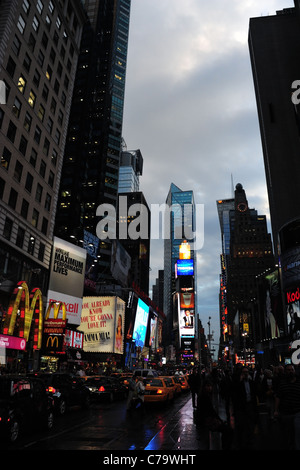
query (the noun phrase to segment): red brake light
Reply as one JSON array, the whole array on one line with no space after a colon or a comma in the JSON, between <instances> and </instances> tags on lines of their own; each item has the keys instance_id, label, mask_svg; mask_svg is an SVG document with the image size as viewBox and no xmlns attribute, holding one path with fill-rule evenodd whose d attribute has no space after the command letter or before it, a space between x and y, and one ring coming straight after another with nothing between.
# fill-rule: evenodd
<instances>
[{"instance_id":1,"label":"red brake light","mask_svg":"<svg viewBox=\"0 0 300 470\"><path fill-rule=\"evenodd\" d=\"M56 389L54 387L50 386L47 388L47 391L51 393L55 393L56 391Z\"/></svg>"},{"instance_id":2,"label":"red brake light","mask_svg":"<svg viewBox=\"0 0 300 470\"><path fill-rule=\"evenodd\" d=\"M162 394L163 392L163 390L162 389L158 389L157 392L157 394Z\"/></svg>"},{"instance_id":3,"label":"red brake light","mask_svg":"<svg viewBox=\"0 0 300 470\"><path fill-rule=\"evenodd\" d=\"M100 393L101 392L104 392L105 391L105 387L101 385L99 388Z\"/></svg>"}]
</instances>

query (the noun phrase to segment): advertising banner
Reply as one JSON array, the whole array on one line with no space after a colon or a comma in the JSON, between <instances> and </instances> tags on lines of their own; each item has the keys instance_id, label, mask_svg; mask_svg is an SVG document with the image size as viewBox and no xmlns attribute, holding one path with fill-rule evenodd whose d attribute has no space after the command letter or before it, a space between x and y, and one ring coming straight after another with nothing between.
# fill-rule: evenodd
<instances>
[{"instance_id":1,"label":"advertising banner","mask_svg":"<svg viewBox=\"0 0 300 470\"><path fill-rule=\"evenodd\" d=\"M138 299L138 303L137 308L135 321L133 333L133 339L135 342L136 347L138 347L143 348L144 346L147 329L148 320L149 312L149 306L146 304L140 299Z\"/></svg>"},{"instance_id":2,"label":"advertising banner","mask_svg":"<svg viewBox=\"0 0 300 470\"><path fill-rule=\"evenodd\" d=\"M125 303L122 299L113 296L105 297L96 296L94 297L84 297L82 307L81 323L78 329L84 333L83 350L87 352L123 353L124 321Z\"/></svg>"},{"instance_id":3,"label":"advertising banner","mask_svg":"<svg viewBox=\"0 0 300 470\"><path fill-rule=\"evenodd\" d=\"M67 312L67 318L69 323L77 325L80 323L81 310L81 306L84 284L86 257L86 250L56 237L54 237L53 249L51 262L49 286L48 297L48 303L50 299L57 301L63 301L68 305Z\"/></svg>"}]
</instances>

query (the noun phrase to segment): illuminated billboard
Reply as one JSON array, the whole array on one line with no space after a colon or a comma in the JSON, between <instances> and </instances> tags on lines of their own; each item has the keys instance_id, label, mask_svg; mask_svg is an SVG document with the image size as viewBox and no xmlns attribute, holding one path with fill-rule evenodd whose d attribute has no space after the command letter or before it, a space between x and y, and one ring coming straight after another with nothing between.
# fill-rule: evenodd
<instances>
[{"instance_id":1,"label":"illuminated billboard","mask_svg":"<svg viewBox=\"0 0 300 470\"><path fill-rule=\"evenodd\" d=\"M194 268L193 259L180 259L178 260L177 261L177 276L186 275L194 275Z\"/></svg>"},{"instance_id":2,"label":"illuminated billboard","mask_svg":"<svg viewBox=\"0 0 300 470\"><path fill-rule=\"evenodd\" d=\"M81 318L81 323L78 329L84 333L83 350L87 352L123 353L124 325L125 302L120 298L113 296L83 297L82 313Z\"/></svg>"},{"instance_id":3,"label":"illuminated billboard","mask_svg":"<svg viewBox=\"0 0 300 470\"><path fill-rule=\"evenodd\" d=\"M135 321L133 333L133 340L134 340L137 347L139 347L143 348L145 341L146 334L148 321L149 311L149 306L146 304L140 299L138 299L138 303L136 312L136 316Z\"/></svg>"}]
</instances>

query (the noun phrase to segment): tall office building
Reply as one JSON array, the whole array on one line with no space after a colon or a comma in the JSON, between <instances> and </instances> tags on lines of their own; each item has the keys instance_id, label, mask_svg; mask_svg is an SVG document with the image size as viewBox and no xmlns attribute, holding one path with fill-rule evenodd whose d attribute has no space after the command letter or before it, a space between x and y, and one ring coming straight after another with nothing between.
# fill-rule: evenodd
<instances>
[{"instance_id":1,"label":"tall office building","mask_svg":"<svg viewBox=\"0 0 300 470\"><path fill-rule=\"evenodd\" d=\"M83 30L80 53L74 89L73 99L63 167L56 224L56 235L64 239L80 245L83 240L84 230L95 236L99 218L96 214L97 207L105 203L117 207L118 178L122 137L122 127L128 38L130 10L130 0L87 0L83 2L89 19ZM110 271L111 245L109 240L104 239L99 243L98 280L105 280Z\"/></svg>"},{"instance_id":2,"label":"tall office building","mask_svg":"<svg viewBox=\"0 0 300 470\"><path fill-rule=\"evenodd\" d=\"M1 0L0 36L0 81L5 83L6 93L6 104L0 104L0 150L1 156L0 183L0 303L4 311L13 290L18 282L24 280L30 288L39 287L45 296L48 285L49 269L57 201L71 100L82 29L85 17L80 1L36 0Z\"/></svg>"},{"instance_id":3,"label":"tall office building","mask_svg":"<svg viewBox=\"0 0 300 470\"><path fill-rule=\"evenodd\" d=\"M275 15L250 19L249 32L249 44L263 151L275 253L278 257L281 272L282 290L286 312L285 327L285 332L291 334L293 327L293 315L289 312L294 311L297 318L300 318L300 308L299 301L295 299L295 294L300 286L300 195L298 190L300 174L300 109L299 105L300 55L300 0L294 0L294 8L289 8L279 11Z\"/></svg>"},{"instance_id":4,"label":"tall office building","mask_svg":"<svg viewBox=\"0 0 300 470\"><path fill-rule=\"evenodd\" d=\"M143 158L140 150L122 151L120 159L118 190L119 193L136 192L140 190L139 178L142 174L143 168Z\"/></svg>"},{"instance_id":5,"label":"tall office building","mask_svg":"<svg viewBox=\"0 0 300 470\"><path fill-rule=\"evenodd\" d=\"M196 293L197 279L197 267L196 252L194 248L196 228L196 212L193 191L184 191L172 183L166 201L166 209L164 222L166 230L164 234L164 312L166 316L165 329L165 340L167 345L173 345L178 353L182 350L180 327L180 294L185 292L194 294L191 298L194 306L190 307L193 312L193 319L197 314L197 297ZM190 250L186 260L181 258L180 248L184 243L190 244ZM180 270L178 260L183 261L181 272ZM185 306L182 309L182 317L184 314ZM188 263L184 268L185 261ZM195 331L193 328L193 338ZM196 321L193 325L195 328ZM194 350L194 344L192 348Z\"/></svg>"},{"instance_id":6,"label":"tall office building","mask_svg":"<svg viewBox=\"0 0 300 470\"><path fill-rule=\"evenodd\" d=\"M254 360L256 341L260 341L260 332L258 331L259 315L257 303L257 276L269 270L274 270L274 259L271 236L267 231L266 215L258 215L257 210L249 208L245 191L241 184L236 184L234 200L225 200L222 208L222 201L218 201L218 206L222 239L227 239L228 243L223 243L222 261L221 265L222 273L221 277L220 306L224 309L219 312L223 317L223 341L229 345L240 361L243 357L243 351L248 350L249 359Z\"/></svg>"}]
</instances>

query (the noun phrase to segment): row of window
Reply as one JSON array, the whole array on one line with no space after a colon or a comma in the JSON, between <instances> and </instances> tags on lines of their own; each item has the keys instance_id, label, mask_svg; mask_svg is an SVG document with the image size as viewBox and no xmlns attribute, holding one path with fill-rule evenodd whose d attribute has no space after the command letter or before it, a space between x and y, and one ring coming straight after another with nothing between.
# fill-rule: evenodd
<instances>
[{"instance_id":1,"label":"row of window","mask_svg":"<svg viewBox=\"0 0 300 470\"><path fill-rule=\"evenodd\" d=\"M7 240L11 240L13 231L13 220L8 217L6 217L2 236ZM25 229L18 225L17 233L15 241L16 246L22 249L24 248L25 238ZM28 243L26 248L28 253L33 256L35 251L36 243L36 238L32 235L30 235ZM45 249L46 247L44 243L40 242L39 244L37 256L40 261L44 262Z\"/></svg>"}]
</instances>

